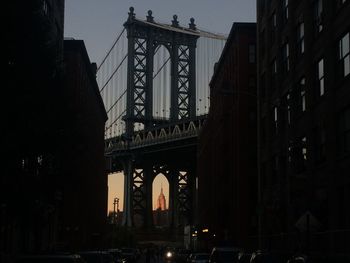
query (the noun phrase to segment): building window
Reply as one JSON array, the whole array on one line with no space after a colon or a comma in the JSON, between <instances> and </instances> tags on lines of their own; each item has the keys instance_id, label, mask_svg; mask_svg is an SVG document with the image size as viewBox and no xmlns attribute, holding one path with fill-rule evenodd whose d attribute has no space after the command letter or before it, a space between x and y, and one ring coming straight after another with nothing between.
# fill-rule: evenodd
<instances>
[{"instance_id":1,"label":"building window","mask_svg":"<svg viewBox=\"0 0 350 263\"><path fill-rule=\"evenodd\" d=\"M349 33L347 33L344 37L343 36L339 42L339 59L342 75L344 77L350 74L350 58L349 37Z\"/></svg>"},{"instance_id":2,"label":"building window","mask_svg":"<svg viewBox=\"0 0 350 263\"><path fill-rule=\"evenodd\" d=\"M304 22L302 22L298 24L297 31L297 45L298 53L299 55L304 53L305 49L304 32Z\"/></svg>"},{"instance_id":3,"label":"building window","mask_svg":"<svg viewBox=\"0 0 350 263\"><path fill-rule=\"evenodd\" d=\"M307 151L307 139L304 135L304 137L302 137L301 142L301 170L305 170L306 168L308 156L306 155L308 154Z\"/></svg>"},{"instance_id":4,"label":"building window","mask_svg":"<svg viewBox=\"0 0 350 263\"><path fill-rule=\"evenodd\" d=\"M283 47L282 52L283 52L282 56L283 60L283 68L285 72L288 72L289 70L289 45L287 42Z\"/></svg>"},{"instance_id":5,"label":"building window","mask_svg":"<svg viewBox=\"0 0 350 263\"><path fill-rule=\"evenodd\" d=\"M293 147L293 141L290 140L288 145L287 160L290 167L292 166L293 156L293 151L292 153Z\"/></svg>"},{"instance_id":6,"label":"building window","mask_svg":"<svg viewBox=\"0 0 350 263\"><path fill-rule=\"evenodd\" d=\"M340 113L338 119L337 140L338 138L338 153L342 155L342 154L346 154L350 153L350 108L347 108L347 109Z\"/></svg>"},{"instance_id":7,"label":"building window","mask_svg":"<svg viewBox=\"0 0 350 263\"><path fill-rule=\"evenodd\" d=\"M303 77L300 81L300 107L302 112L305 112L306 110L306 97L305 82L305 78Z\"/></svg>"},{"instance_id":8,"label":"building window","mask_svg":"<svg viewBox=\"0 0 350 263\"><path fill-rule=\"evenodd\" d=\"M293 169L296 173L300 173L306 170L307 164L308 155L307 148L307 140L305 136L298 139L297 143L293 146L293 142L290 142L289 147L290 147L291 155L291 162Z\"/></svg>"},{"instance_id":9,"label":"building window","mask_svg":"<svg viewBox=\"0 0 350 263\"><path fill-rule=\"evenodd\" d=\"M47 0L44 0L42 3L42 8L43 12L47 17L49 14L50 8L48 3Z\"/></svg>"},{"instance_id":10,"label":"building window","mask_svg":"<svg viewBox=\"0 0 350 263\"><path fill-rule=\"evenodd\" d=\"M272 65L272 72L273 74L277 74L277 63L276 59L274 59Z\"/></svg>"},{"instance_id":11,"label":"building window","mask_svg":"<svg viewBox=\"0 0 350 263\"><path fill-rule=\"evenodd\" d=\"M256 46L252 44L250 45L249 46L249 63L255 63L256 61Z\"/></svg>"},{"instance_id":12,"label":"building window","mask_svg":"<svg viewBox=\"0 0 350 263\"><path fill-rule=\"evenodd\" d=\"M287 112L287 122L289 126L291 123L291 99L289 91L286 96L286 100Z\"/></svg>"},{"instance_id":13,"label":"building window","mask_svg":"<svg viewBox=\"0 0 350 263\"><path fill-rule=\"evenodd\" d=\"M314 18L315 30L317 34L323 30L323 23L322 19L323 13L323 0L316 0L314 3Z\"/></svg>"},{"instance_id":14,"label":"building window","mask_svg":"<svg viewBox=\"0 0 350 263\"><path fill-rule=\"evenodd\" d=\"M317 64L317 82L318 94L319 96L323 96L325 92L324 81L324 61L322 58Z\"/></svg>"},{"instance_id":15,"label":"building window","mask_svg":"<svg viewBox=\"0 0 350 263\"><path fill-rule=\"evenodd\" d=\"M272 115L273 119L273 128L274 134L277 134L278 132L278 109L276 105L274 108L273 106L273 117Z\"/></svg>"},{"instance_id":16,"label":"building window","mask_svg":"<svg viewBox=\"0 0 350 263\"><path fill-rule=\"evenodd\" d=\"M289 17L289 11L288 4L288 0L283 0L283 18L285 23L286 23Z\"/></svg>"}]
</instances>

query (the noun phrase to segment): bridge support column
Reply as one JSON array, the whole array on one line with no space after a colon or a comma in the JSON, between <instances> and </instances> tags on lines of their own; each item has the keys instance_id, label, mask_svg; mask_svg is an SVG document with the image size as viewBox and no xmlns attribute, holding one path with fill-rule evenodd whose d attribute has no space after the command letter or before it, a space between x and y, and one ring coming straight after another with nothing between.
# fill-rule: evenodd
<instances>
[{"instance_id":1,"label":"bridge support column","mask_svg":"<svg viewBox=\"0 0 350 263\"><path fill-rule=\"evenodd\" d=\"M133 169L133 161L131 157L123 161L124 173L124 193L123 218L122 225L125 226L131 226L133 225L132 218L132 199Z\"/></svg>"},{"instance_id":2,"label":"bridge support column","mask_svg":"<svg viewBox=\"0 0 350 263\"><path fill-rule=\"evenodd\" d=\"M153 176L152 167L151 165L147 165L144 169L145 179L145 188L146 197L145 195L146 203L145 208L144 223L144 227L147 228L151 228L153 225L153 217L152 208L153 210L152 203L152 190Z\"/></svg>"},{"instance_id":3,"label":"bridge support column","mask_svg":"<svg viewBox=\"0 0 350 263\"><path fill-rule=\"evenodd\" d=\"M170 227L172 228L176 228L178 224L178 197L178 181L177 177L178 171L171 169L169 172L169 219Z\"/></svg>"}]
</instances>

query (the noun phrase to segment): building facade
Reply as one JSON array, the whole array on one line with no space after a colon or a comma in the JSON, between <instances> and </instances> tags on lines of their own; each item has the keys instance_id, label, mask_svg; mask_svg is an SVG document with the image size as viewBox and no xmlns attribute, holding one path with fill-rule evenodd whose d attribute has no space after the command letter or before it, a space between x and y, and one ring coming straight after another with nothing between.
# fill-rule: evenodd
<instances>
[{"instance_id":1,"label":"building facade","mask_svg":"<svg viewBox=\"0 0 350 263\"><path fill-rule=\"evenodd\" d=\"M68 238L62 240L62 231L67 228L77 230L82 229L80 225L66 223L77 219L87 235L97 234L101 233L101 226L107 214L107 178L104 165L104 125L106 114L98 90L94 74L85 49L81 46L75 51L80 57L74 60L68 50L64 56L63 34L64 28L64 0L47 0L21 1L14 0L4 3L4 51L1 60L4 72L1 112L3 126L1 136L1 161L2 171L0 175L0 248L1 262L7 262L9 256L30 253L36 253L56 249L69 242ZM80 202L75 211L73 207L76 201ZM81 223L81 215L85 215L85 223ZM82 245L87 238L79 240ZM79 217L74 216L79 212ZM70 73L75 70L74 75Z\"/></svg>"},{"instance_id":2,"label":"building facade","mask_svg":"<svg viewBox=\"0 0 350 263\"><path fill-rule=\"evenodd\" d=\"M210 107L207 120L203 126L198 145L197 175L198 179L198 209L197 216L198 232L201 233L201 229L207 229L202 239L214 241L218 240L244 247L248 246L249 240L248 236L254 235L256 228L256 169L257 165L256 156L256 51L256 23L234 23L227 41L218 63L216 64L213 76L210 83Z\"/></svg>"},{"instance_id":3,"label":"building facade","mask_svg":"<svg viewBox=\"0 0 350 263\"><path fill-rule=\"evenodd\" d=\"M350 123L350 80L349 59L350 1L346 0L328 1L324 0L306 1L273 1L257 0L258 42L258 53L259 139L258 143L260 206L260 238L261 246L279 250L291 250L318 253L325 250L329 253L349 253L350 235L350 215L348 207L350 206L350 178L349 174L350 164Z\"/></svg>"},{"instance_id":4,"label":"building facade","mask_svg":"<svg viewBox=\"0 0 350 263\"><path fill-rule=\"evenodd\" d=\"M59 233L61 242L76 249L101 247L107 219L108 188L104 154L104 129L107 116L96 80L96 64L91 64L83 40L64 40L64 47L65 77L62 98L65 104L62 110L65 117L62 140L64 144L60 149L63 161L62 168L62 187L63 191L61 224Z\"/></svg>"},{"instance_id":5,"label":"building facade","mask_svg":"<svg viewBox=\"0 0 350 263\"><path fill-rule=\"evenodd\" d=\"M0 254L4 255L51 249L55 244L57 228L57 213L60 192L55 183L58 177L57 168L58 162L56 152L59 135L59 128L62 120L59 111L59 93L62 81L63 71L63 46L64 0L18 1L14 0L4 3L3 8L4 29L3 34L3 55L1 59L3 67L3 87L1 109L1 116L3 127L1 135L1 148L2 163L0 199L1 206L0 219Z\"/></svg>"}]
</instances>

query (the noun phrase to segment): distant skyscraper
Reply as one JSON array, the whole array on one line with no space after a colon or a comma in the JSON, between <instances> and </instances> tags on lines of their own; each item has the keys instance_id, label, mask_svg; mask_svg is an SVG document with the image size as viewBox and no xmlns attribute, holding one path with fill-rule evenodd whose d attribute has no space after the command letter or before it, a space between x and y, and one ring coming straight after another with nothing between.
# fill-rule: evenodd
<instances>
[{"instance_id":1,"label":"distant skyscraper","mask_svg":"<svg viewBox=\"0 0 350 263\"><path fill-rule=\"evenodd\" d=\"M163 189L161 185L161 191L158 197L157 201L157 205L156 210L160 209L162 211L166 210L166 201L165 197L163 193Z\"/></svg>"}]
</instances>

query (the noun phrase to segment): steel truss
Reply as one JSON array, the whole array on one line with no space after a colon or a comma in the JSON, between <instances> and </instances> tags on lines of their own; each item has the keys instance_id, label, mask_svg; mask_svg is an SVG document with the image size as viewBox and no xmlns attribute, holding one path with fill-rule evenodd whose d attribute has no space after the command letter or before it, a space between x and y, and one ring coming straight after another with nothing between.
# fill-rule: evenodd
<instances>
[{"instance_id":1,"label":"steel truss","mask_svg":"<svg viewBox=\"0 0 350 263\"><path fill-rule=\"evenodd\" d=\"M171 67L170 116L168 123L195 118L196 112L195 54L196 44L199 35L194 33L196 29L192 18L188 31L183 29L179 30L179 26L176 15L173 20L172 29L155 26L151 11L148 12L147 21L136 20L133 8L130 8L128 20L124 25L127 31L128 43L128 70L126 114L123 118L126 125L125 135L127 148L132 141L136 123L142 123L145 129L152 128L160 124L153 116L153 80L154 76L153 67L153 58L161 44L169 51ZM147 162L138 160L143 156L135 156L130 153L130 157L124 159L124 172L126 176L125 185L125 192L124 225L140 227L148 227L153 225L152 208L152 185L154 178L161 173L168 179L170 189L169 204L169 222L171 226L183 225L190 222L192 204L191 179L193 175L190 169L181 169L171 166L171 159L166 164L158 163L153 160Z\"/></svg>"}]
</instances>

